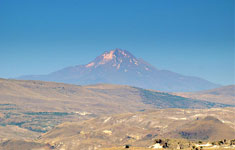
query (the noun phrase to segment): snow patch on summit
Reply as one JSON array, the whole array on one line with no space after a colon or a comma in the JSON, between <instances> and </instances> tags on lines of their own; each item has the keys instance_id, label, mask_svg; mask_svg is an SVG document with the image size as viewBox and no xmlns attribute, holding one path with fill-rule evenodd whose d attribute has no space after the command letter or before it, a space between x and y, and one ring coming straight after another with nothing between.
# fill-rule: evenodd
<instances>
[{"instance_id":1,"label":"snow patch on summit","mask_svg":"<svg viewBox=\"0 0 235 150\"><path fill-rule=\"evenodd\" d=\"M86 68L90 67L94 66L94 64L96 63L92 62L88 64L84 67L88 67Z\"/></svg>"},{"instance_id":2,"label":"snow patch on summit","mask_svg":"<svg viewBox=\"0 0 235 150\"><path fill-rule=\"evenodd\" d=\"M113 58L117 56L114 55L115 50L110 51L109 53L107 52L102 55L103 58L101 62L98 63L100 64L104 64L109 61L113 59Z\"/></svg>"},{"instance_id":3,"label":"snow patch on summit","mask_svg":"<svg viewBox=\"0 0 235 150\"><path fill-rule=\"evenodd\" d=\"M114 55L112 54L114 54L114 50L113 50L108 53L103 54L103 59L104 61L108 61L112 59L113 59Z\"/></svg>"}]
</instances>

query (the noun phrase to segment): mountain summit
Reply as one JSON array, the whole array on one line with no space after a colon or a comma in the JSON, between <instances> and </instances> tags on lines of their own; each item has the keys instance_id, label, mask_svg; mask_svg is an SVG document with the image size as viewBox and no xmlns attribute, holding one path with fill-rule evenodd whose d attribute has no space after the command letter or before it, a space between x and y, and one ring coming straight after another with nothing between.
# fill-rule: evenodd
<instances>
[{"instance_id":1,"label":"mountain summit","mask_svg":"<svg viewBox=\"0 0 235 150\"><path fill-rule=\"evenodd\" d=\"M49 81L62 82L66 83L83 85L90 84L104 83L115 84L121 84L135 86L149 89L153 89L157 90L175 92L184 91L195 91L209 89L214 88L219 86L210 82L200 78L181 75L170 71L157 69L143 60L136 57L129 52L125 50L117 49L105 52L97 57L92 61L85 65L79 65L65 68L58 71L53 72L47 75L38 75L22 76L17 79L38 80Z\"/></svg>"},{"instance_id":2,"label":"mountain summit","mask_svg":"<svg viewBox=\"0 0 235 150\"><path fill-rule=\"evenodd\" d=\"M99 56L93 61L86 65L86 67L94 67L94 68L98 67L102 65L106 65L108 64L112 66L117 69L120 69L121 64L122 66L129 65L133 65L138 66L138 59L135 58L132 54L125 50L117 49L107 52L104 52L103 54Z\"/></svg>"},{"instance_id":3,"label":"mountain summit","mask_svg":"<svg viewBox=\"0 0 235 150\"><path fill-rule=\"evenodd\" d=\"M102 68L104 67L109 69L111 69L106 71L109 72L112 70L119 70L119 72L127 72L133 70L134 68L139 70L134 71L138 74L141 74L140 70L143 70L150 71L150 69L156 69L149 64L140 59L138 59L129 52L125 50L117 49L113 50L104 52L101 56L96 57L94 61L92 61L86 65L84 66L87 68L92 69L101 67Z\"/></svg>"}]
</instances>

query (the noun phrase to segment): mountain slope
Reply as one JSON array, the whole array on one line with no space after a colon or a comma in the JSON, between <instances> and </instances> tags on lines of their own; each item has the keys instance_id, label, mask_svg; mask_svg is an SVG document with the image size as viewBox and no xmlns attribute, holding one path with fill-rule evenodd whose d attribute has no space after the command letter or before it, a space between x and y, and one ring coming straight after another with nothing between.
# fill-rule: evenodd
<instances>
[{"instance_id":1,"label":"mountain slope","mask_svg":"<svg viewBox=\"0 0 235 150\"><path fill-rule=\"evenodd\" d=\"M115 49L108 52L105 52L86 65L80 65L72 67L68 67L51 73L47 75L22 76L17 79L35 80L52 81L74 84L82 85L102 83L128 85L135 86L148 89L152 89L164 91L195 91L214 88L219 86L203 79L195 77L185 76L169 71L165 70L161 70L157 69L149 64L143 60L137 58L127 51L119 49Z\"/></svg>"},{"instance_id":2,"label":"mountain slope","mask_svg":"<svg viewBox=\"0 0 235 150\"><path fill-rule=\"evenodd\" d=\"M229 104L234 105L235 103L235 85L228 85L230 86L225 86L218 88L207 90L196 92L191 92L175 93L176 95L185 97L194 99L207 100L205 101L216 102L225 104Z\"/></svg>"}]
</instances>

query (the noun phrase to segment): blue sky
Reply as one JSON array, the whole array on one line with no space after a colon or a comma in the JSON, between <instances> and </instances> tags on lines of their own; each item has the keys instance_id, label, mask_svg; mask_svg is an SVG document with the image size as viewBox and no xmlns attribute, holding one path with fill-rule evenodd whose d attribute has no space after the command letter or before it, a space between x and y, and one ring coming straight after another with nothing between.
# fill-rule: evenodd
<instances>
[{"instance_id":1,"label":"blue sky","mask_svg":"<svg viewBox=\"0 0 235 150\"><path fill-rule=\"evenodd\" d=\"M8 78L31 74L46 74L65 67L81 64L86 64L104 51L116 48L120 48L128 50L136 56L142 58L156 67L156 68L169 70L186 75L201 77L213 82L225 85L230 84L234 84L234 66L235 62L234 45L234 0L125 0L29 0L0 0L0 77L4 78Z\"/></svg>"}]
</instances>

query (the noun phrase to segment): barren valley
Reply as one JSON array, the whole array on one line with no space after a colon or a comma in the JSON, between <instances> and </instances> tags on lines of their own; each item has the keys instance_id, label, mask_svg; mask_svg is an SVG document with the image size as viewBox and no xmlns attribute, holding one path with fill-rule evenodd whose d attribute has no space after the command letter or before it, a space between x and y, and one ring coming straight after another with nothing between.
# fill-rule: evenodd
<instances>
[{"instance_id":1,"label":"barren valley","mask_svg":"<svg viewBox=\"0 0 235 150\"><path fill-rule=\"evenodd\" d=\"M177 146L176 141L172 141L172 139L177 139L185 144L191 141L195 142L200 140L205 141L217 141L225 139L231 140L235 138L235 122L234 115L235 111L233 103L218 103L217 98L214 102L211 98L209 101L177 96L163 92L138 88L129 86L100 84L96 85L82 86L51 82L14 80L0 79L0 142L1 140L0 148L4 150L24 149L45 150L51 149L62 150L80 150L109 148L122 147L125 145L131 145L131 147L147 148L151 147L156 139L171 139L168 143L172 143Z\"/></svg>"}]
</instances>

